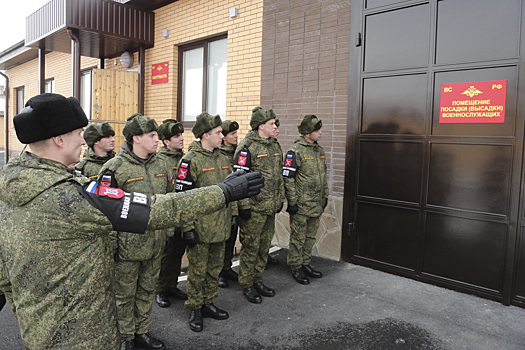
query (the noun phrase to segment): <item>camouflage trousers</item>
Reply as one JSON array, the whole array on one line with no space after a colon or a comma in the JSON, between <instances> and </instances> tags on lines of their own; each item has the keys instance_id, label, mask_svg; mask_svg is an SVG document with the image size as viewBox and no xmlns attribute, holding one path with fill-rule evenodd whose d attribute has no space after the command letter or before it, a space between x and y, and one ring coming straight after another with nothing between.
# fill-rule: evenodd
<instances>
[{"instance_id":1,"label":"camouflage trousers","mask_svg":"<svg viewBox=\"0 0 525 350\"><path fill-rule=\"evenodd\" d=\"M193 247L187 249L187 255L189 263L186 290L188 298L185 303L185 307L190 310L198 310L202 305L212 303L218 298L218 276L223 266L225 243L220 241L219 243L199 243Z\"/></svg>"},{"instance_id":2,"label":"camouflage trousers","mask_svg":"<svg viewBox=\"0 0 525 350\"><path fill-rule=\"evenodd\" d=\"M288 266L293 270L299 269L302 265L309 265L311 261L312 250L316 240L316 236L320 222L320 217L310 217L296 214L292 214L290 217L290 227L291 231L287 261Z\"/></svg>"},{"instance_id":3,"label":"camouflage trousers","mask_svg":"<svg viewBox=\"0 0 525 350\"><path fill-rule=\"evenodd\" d=\"M5 304L6 299L7 300L11 308L13 313L16 316L15 308L13 302L12 292L11 289L11 285L7 277L7 273L3 265L1 266L0 267L0 294L2 297L4 305L1 306L0 309L1 310Z\"/></svg>"},{"instance_id":4,"label":"camouflage trousers","mask_svg":"<svg viewBox=\"0 0 525 350\"><path fill-rule=\"evenodd\" d=\"M169 238L169 240L164 251L161 255L161 265L160 272L156 288L156 293L164 292L177 287L178 280L181 270L181 261L186 249L186 247L184 243L180 232L176 232L174 236Z\"/></svg>"},{"instance_id":5,"label":"camouflage trousers","mask_svg":"<svg viewBox=\"0 0 525 350\"><path fill-rule=\"evenodd\" d=\"M123 340L128 340L133 338L135 333L142 334L148 332L152 321L151 317L152 305L155 293L155 288L160 270L160 255L151 259L142 261L119 261L115 263L115 279L116 301L119 329Z\"/></svg>"},{"instance_id":6,"label":"camouflage trousers","mask_svg":"<svg viewBox=\"0 0 525 350\"><path fill-rule=\"evenodd\" d=\"M240 254L239 283L243 288L248 287L258 282L262 282L262 275L266 266L269 250L275 230L275 214L267 215L252 211L250 219L246 220L240 219L240 232L239 237L242 247Z\"/></svg>"}]
</instances>

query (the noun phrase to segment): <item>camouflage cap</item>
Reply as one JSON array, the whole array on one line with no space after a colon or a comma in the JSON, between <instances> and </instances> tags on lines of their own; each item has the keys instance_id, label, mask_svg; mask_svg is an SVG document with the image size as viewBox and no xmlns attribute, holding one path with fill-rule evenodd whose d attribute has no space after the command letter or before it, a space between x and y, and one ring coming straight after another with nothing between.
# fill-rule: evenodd
<instances>
[{"instance_id":1,"label":"camouflage cap","mask_svg":"<svg viewBox=\"0 0 525 350\"><path fill-rule=\"evenodd\" d=\"M222 121L219 115L212 116L206 112L202 112L201 114L197 116L196 121L192 129L193 134L197 138L201 138L203 134L221 125Z\"/></svg>"},{"instance_id":2,"label":"camouflage cap","mask_svg":"<svg viewBox=\"0 0 525 350\"><path fill-rule=\"evenodd\" d=\"M126 123L122 131L126 141L131 142L134 135L141 135L147 133L158 130L158 126L157 122L153 119L143 115L139 113L136 113L127 118Z\"/></svg>"},{"instance_id":3,"label":"camouflage cap","mask_svg":"<svg viewBox=\"0 0 525 350\"><path fill-rule=\"evenodd\" d=\"M304 135L309 134L322 128L322 121L319 119L314 115L306 115L298 126L298 130L300 134Z\"/></svg>"},{"instance_id":4,"label":"camouflage cap","mask_svg":"<svg viewBox=\"0 0 525 350\"><path fill-rule=\"evenodd\" d=\"M30 98L20 113L13 118L13 121L17 137L21 143L28 144L58 136L86 126L88 124L88 120L77 99L73 97L67 98L59 94L49 93L44 93Z\"/></svg>"},{"instance_id":5,"label":"camouflage cap","mask_svg":"<svg viewBox=\"0 0 525 350\"><path fill-rule=\"evenodd\" d=\"M236 121L232 121L226 120L222 122L221 126L223 135L225 136L229 133L239 129L239 125Z\"/></svg>"},{"instance_id":6,"label":"camouflage cap","mask_svg":"<svg viewBox=\"0 0 525 350\"><path fill-rule=\"evenodd\" d=\"M184 128L183 124L173 119L167 119L162 122L162 124L158 127L158 131L159 139L161 140L165 140L165 139L169 140L172 137L178 134L182 134L184 132Z\"/></svg>"},{"instance_id":7,"label":"camouflage cap","mask_svg":"<svg viewBox=\"0 0 525 350\"><path fill-rule=\"evenodd\" d=\"M96 142L105 137L114 136L115 132L109 123L105 122L103 123L93 123L89 125L84 131L83 136L85 140L87 145L91 148L93 148L93 146Z\"/></svg>"},{"instance_id":8,"label":"camouflage cap","mask_svg":"<svg viewBox=\"0 0 525 350\"><path fill-rule=\"evenodd\" d=\"M250 125L252 129L253 130L257 130L258 126L264 124L270 120L276 118L276 116L273 110L274 109L265 109L259 106L252 108L252 116L250 121Z\"/></svg>"}]
</instances>

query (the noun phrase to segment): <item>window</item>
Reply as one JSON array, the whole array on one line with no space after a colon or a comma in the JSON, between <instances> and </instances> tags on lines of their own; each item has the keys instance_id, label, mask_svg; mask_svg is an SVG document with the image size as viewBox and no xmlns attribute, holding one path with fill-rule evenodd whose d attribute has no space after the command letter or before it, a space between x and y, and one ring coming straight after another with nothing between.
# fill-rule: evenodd
<instances>
[{"instance_id":1,"label":"window","mask_svg":"<svg viewBox=\"0 0 525 350\"><path fill-rule=\"evenodd\" d=\"M20 111L24 108L25 104L24 93L24 88L23 86L15 89L16 91L16 114L20 113Z\"/></svg>"},{"instance_id":2,"label":"window","mask_svg":"<svg viewBox=\"0 0 525 350\"><path fill-rule=\"evenodd\" d=\"M45 93L54 93L55 91L55 83L54 78L49 79L45 80Z\"/></svg>"},{"instance_id":3,"label":"window","mask_svg":"<svg viewBox=\"0 0 525 350\"><path fill-rule=\"evenodd\" d=\"M80 84L80 104L86 115L88 119L92 119L92 70L81 71Z\"/></svg>"},{"instance_id":4,"label":"window","mask_svg":"<svg viewBox=\"0 0 525 350\"><path fill-rule=\"evenodd\" d=\"M201 112L206 111L212 115L219 114L224 120L226 113L226 90L227 68L227 39L226 34L218 37L208 39L179 47L179 104L179 119L184 122L194 122L196 118Z\"/></svg>"}]
</instances>

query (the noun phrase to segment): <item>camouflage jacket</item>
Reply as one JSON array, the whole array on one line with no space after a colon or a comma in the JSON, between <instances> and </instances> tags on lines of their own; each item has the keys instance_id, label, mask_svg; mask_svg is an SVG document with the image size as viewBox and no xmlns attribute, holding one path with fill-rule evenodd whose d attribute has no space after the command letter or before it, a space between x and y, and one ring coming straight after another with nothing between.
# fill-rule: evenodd
<instances>
[{"instance_id":1,"label":"camouflage jacket","mask_svg":"<svg viewBox=\"0 0 525 350\"><path fill-rule=\"evenodd\" d=\"M157 153L157 157L160 161L164 163L164 167L168 170L168 178L170 186L167 192L172 192L175 187L175 179L177 172L178 167L180 160L184 155L183 150L173 151L164 146L159 149Z\"/></svg>"},{"instance_id":2,"label":"camouflage jacket","mask_svg":"<svg viewBox=\"0 0 525 350\"><path fill-rule=\"evenodd\" d=\"M169 192L170 186L167 169L165 168L164 163L157 159L157 154L155 153L145 160L138 157L131 150L128 143L124 142L119 153L116 157L105 163L100 172L100 180L104 180L104 176L111 176L111 187L119 188L127 192L139 192L151 196L155 194L165 194ZM163 250L165 246L166 236L168 232L165 230L148 230L145 234L139 235L129 232L118 232L112 233L112 239L114 248L118 248L118 252L120 260L133 261L140 261L147 260L159 255ZM106 181L110 181L106 177Z\"/></svg>"},{"instance_id":3,"label":"camouflage jacket","mask_svg":"<svg viewBox=\"0 0 525 350\"><path fill-rule=\"evenodd\" d=\"M223 181L228 174L232 173L233 169L229 158L220 153L219 149L215 149L213 152L204 149L199 141L194 141L189 145L188 152L182 159L180 163L176 181L176 191L179 192L212 185ZM197 232L200 242L205 243L211 243L224 242L229 238L231 230L231 221L232 215L237 215L237 207L236 202L232 202L229 206L206 216L199 218L193 222L184 224L182 228L182 233L193 229Z\"/></svg>"},{"instance_id":4,"label":"camouflage jacket","mask_svg":"<svg viewBox=\"0 0 525 350\"><path fill-rule=\"evenodd\" d=\"M234 156L234 169L242 169L246 171L261 171L265 181L265 185L259 194L253 197L240 201L239 206L240 209L249 209L267 215L275 214L280 208L285 199L282 171L282 162L283 156L282 151L278 143L272 138L265 139L259 136L257 132L250 131L237 147Z\"/></svg>"},{"instance_id":5,"label":"camouflage jacket","mask_svg":"<svg viewBox=\"0 0 525 350\"><path fill-rule=\"evenodd\" d=\"M289 205L297 204L299 209L297 214L313 217L320 216L323 212L323 203L328 197L326 157L324 150L317 142L309 143L302 135L296 139L294 144L287 153L284 160L283 173L286 196Z\"/></svg>"},{"instance_id":6,"label":"camouflage jacket","mask_svg":"<svg viewBox=\"0 0 525 350\"><path fill-rule=\"evenodd\" d=\"M87 201L80 187L90 182L86 177L77 175L74 171L59 163L25 152L21 156L12 158L0 171L0 257L5 273L0 273L0 288L12 292L12 306L16 313L24 346L29 349L92 350L119 349L120 337L117 330L115 299L111 273L113 264L108 234L114 229L109 218ZM166 229L194 219L224 207L225 198L221 188L215 186L181 193L152 196L147 229ZM113 199L117 205L122 199Z\"/></svg>"},{"instance_id":7,"label":"camouflage jacket","mask_svg":"<svg viewBox=\"0 0 525 350\"><path fill-rule=\"evenodd\" d=\"M84 152L82 160L77 164L76 163L75 169L81 172L85 176L93 180L97 180L98 174L104 163L111 159L115 156L115 152L111 151L106 157L101 157L95 154L93 150L88 147Z\"/></svg>"},{"instance_id":8,"label":"camouflage jacket","mask_svg":"<svg viewBox=\"0 0 525 350\"><path fill-rule=\"evenodd\" d=\"M233 165L234 154L236 149L236 145L229 146L225 146L223 143L219 149L222 154L230 158L230 160L232 163Z\"/></svg>"}]
</instances>

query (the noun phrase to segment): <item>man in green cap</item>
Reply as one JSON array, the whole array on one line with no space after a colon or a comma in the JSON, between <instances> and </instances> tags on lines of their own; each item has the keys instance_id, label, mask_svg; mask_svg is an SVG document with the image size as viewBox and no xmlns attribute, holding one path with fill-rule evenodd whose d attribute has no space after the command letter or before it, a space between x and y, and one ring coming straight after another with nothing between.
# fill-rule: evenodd
<instances>
[{"instance_id":1,"label":"man in green cap","mask_svg":"<svg viewBox=\"0 0 525 350\"><path fill-rule=\"evenodd\" d=\"M84 152L82 160L74 168L80 172L85 176L91 179L96 179L103 164L115 156L114 147L115 137L115 132L109 123L106 122L102 123L93 123L86 127L83 134L84 139L88 147Z\"/></svg>"},{"instance_id":2,"label":"man in green cap","mask_svg":"<svg viewBox=\"0 0 525 350\"><path fill-rule=\"evenodd\" d=\"M229 238L232 217L237 215L237 203L232 203L227 207L183 225L183 238L187 247L187 256L189 262L187 284L188 299L184 305L190 310L190 329L196 332L203 331L203 317L211 317L218 320L228 319L229 314L213 304L218 296L218 276L223 266L225 241ZM196 119L192 132L201 141L194 141L189 145L188 152L182 159L179 166L176 182L176 191L184 191L207 186L223 181L233 170L230 159L219 151L223 137L221 125L222 121L219 115L213 116L204 111Z\"/></svg>"},{"instance_id":3,"label":"man in green cap","mask_svg":"<svg viewBox=\"0 0 525 350\"><path fill-rule=\"evenodd\" d=\"M187 300L187 295L177 287L179 277L181 270L181 262L186 248L179 228L172 231L168 232L168 236L166 246L161 258L161 267L159 277L156 288L155 300L160 307L169 307L170 303L169 296L179 300ZM184 139L183 135L184 129L183 124L173 119L167 119L162 122L158 129L158 135L163 145L157 152L157 158L164 163L164 167L168 172L168 178L171 185L169 191L173 191L178 164L183 155Z\"/></svg>"},{"instance_id":4,"label":"man in green cap","mask_svg":"<svg viewBox=\"0 0 525 350\"><path fill-rule=\"evenodd\" d=\"M219 275L219 280L218 285L222 288L227 288L228 284L227 280L238 282L238 275L232 268L232 262L238 231L238 216L233 216L232 221L230 238L225 243L224 265ZM238 143L238 133L239 125L236 121L224 120L221 125L223 137L222 144L219 150L224 155L228 157L233 165L234 153Z\"/></svg>"},{"instance_id":5,"label":"man in green cap","mask_svg":"<svg viewBox=\"0 0 525 350\"><path fill-rule=\"evenodd\" d=\"M306 115L298 126L300 136L296 139L294 144L285 156L283 171L286 197L288 204L287 211L290 215L290 226L291 230L287 263L291 269L293 278L300 284L309 284L309 278L322 278L322 273L316 270L310 265L312 251L316 238L321 216L328 202L328 192L326 158L325 151L318 143L322 134L322 121L314 115Z\"/></svg>"},{"instance_id":6,"label":"man in green cap","mask_svg":"<svg viewBox=\"0 0 525 350\"><path fill-rule=\"evenodd\" d=\"M124 349L130 347L133 341L136 347L142 347L150 349L164 349L164 343L149 334L149 329L152 321L151 314L156 285L160 270L161 254L164 249L168 230L149 230L143 235L138 235L128 232L117 232L112 236L115 247L115 278L118 320ZM100 171L102 183L109 183L112 187L119 188L127 192L140 192L150 196L169 193L170 185L167 171L162 162L157 158L158 136L157 132L158 126L155 120L139 113L135 113L127 119L123 132L125 139L117 156L105 164Z\"/></svg>"},{"instance_id":7,"label":"man in green cap","mask_svg":"<svg viewBox=\"0 0 525 350\"><path fill-rule=\"evenodd\" d=\"M29 150L11 159L0 171L0 261L0 291L4 292L16 314L24 347L28 349L57 349L64 350L119 349L121 341L117 323L110 237L110 232L121 231L143 234L147 230L168 229L219 209L231 202L257 194L263 185L261 174L232 174L223 182L213 186L183 193L171 193L150 197L138 192L126 193L119 189L102 186L69 168L69 164L78 163L85 142L81 134L88 121L78 101L58 94L46 93L29 99L24 109L12 119L19 142L28 145Z\"/></svg>"},{"instance_id":8,"label":"man in green cap","mask_svg":"<svg viewBox=\"0 0 525 350\"><path fill-rule=\"evenodd\" d=\"M282 173L282 151L273 138L276 129L275 120L276 116L272 109L264 109L256 106L252 111L250 125L252 129L238 146L234 158L234 168L249 171L261 171L264 177L266 185L259 195L253 198L239 202L240 231L239 238L243 246L240 255L239 283L243 289L244 296L252 303L262 303L261 295L272 298L276 293L273 289L266 286L262 281L262 275L266 266L271 241L275 231L275 214L281 210L285 198Z\"/></svg>"}]
</instances>

